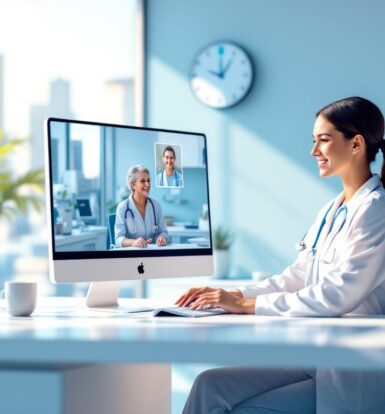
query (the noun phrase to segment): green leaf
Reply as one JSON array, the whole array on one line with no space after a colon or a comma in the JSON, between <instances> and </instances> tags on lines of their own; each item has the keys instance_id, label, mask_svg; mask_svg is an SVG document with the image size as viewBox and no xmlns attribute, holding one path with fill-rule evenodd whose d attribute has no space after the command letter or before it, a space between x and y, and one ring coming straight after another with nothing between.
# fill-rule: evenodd
<instances>
[{"instance_id":1,"label":"green leaf","mask_svg":"<svg viewBox=\"0 0 385 414\"><path fill-rule=\"evenodd\" d=\"M14 150L25 143L26 139L13 139L5 142L3 133L0 130L0 217L8 219L18 213L27 213L30 207L39 212L42 207L43 201L39 194L42 194L44 190L44 173L43 169L35 169L16 177L13 171L6 168L5 163L9 157L13 155Z\"/></svg>"},{"instance_id":2,"label":"green leaf","mask_svg":"<svg viewBox=\"0 0 385 414\"><path fill-rule=\"evenodd\" d=\"M233 238L229 231L225 229L221 226L220 226L215 229L214 234L214 248L218 250L228 250L233 242Z\"/></svg>"}]
</instances>

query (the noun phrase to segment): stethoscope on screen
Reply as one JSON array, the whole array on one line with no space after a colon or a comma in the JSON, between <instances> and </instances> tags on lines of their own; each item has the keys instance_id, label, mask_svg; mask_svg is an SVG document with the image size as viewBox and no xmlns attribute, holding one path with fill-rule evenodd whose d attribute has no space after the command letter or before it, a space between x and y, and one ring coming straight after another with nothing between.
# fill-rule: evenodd
<instances>
[{"instance_id":1,"label":"stethoscope on screen","mask_svg":"<svg viewBox=\"0 0 385 414\"><path fill-rule=\"evenodd\" d=\"M314 241L309 251L310 258L314 258L317 252L317 245L321 234L324 227L326 223L327 216L333 206L333 202L329 207L325 214L321 223ZM347 209L346 205L342 205L337 211L334 217L330 228L332 228L335 221L340 214L343 213L344 217L337 232L338 234L343 227L346 221L347 213ZM298 242L297 242L295 247L298 253L307 249L305 240L307 234L306 232L302 239Z\"/></svg>"},{"instance_id":2,"label":"stethoscope on screen","mask_svg":"<svg viewBox=\"0 0 385 414\"><path fill-rule=\"evenodd\" d=\"M131 223L132 221L132 225L131 227L128 223L128 229L130 233L135 234L137 231L137 229L135 221L134 214L129 205L129 198L127 201L127 208L125 214L125 220L127 223L127 215L128 211L131 214L132 218ZM151 204L153 212L154 220L154 224L152 228L153 231L156 235L159 231L159 227L157 223L156 216L155 207L153 201L148 197L147 199Z\"/></svg>"}]
</instances>

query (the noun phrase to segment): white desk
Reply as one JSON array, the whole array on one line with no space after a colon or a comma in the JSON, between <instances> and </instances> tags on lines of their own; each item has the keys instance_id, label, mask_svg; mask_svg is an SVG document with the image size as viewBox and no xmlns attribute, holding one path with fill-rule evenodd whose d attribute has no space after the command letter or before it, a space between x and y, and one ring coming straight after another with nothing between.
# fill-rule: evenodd
<instances>
[{"instance_id":1,"label":"white desk","mask_svg":"<svg viewBox=\"0 0 385 414\"><path fill-rule=\"evenodd\" d=\"M209 238L209 232L208 230L204 230L197 228L191 229L184 226L167 226L167 228L168 234L173 243L180 243L182 239L202 237Z\"/></svg>"},{"instance_id":2,"label":"white desk","mask_svg":"<svg viewBox=\"0 0 385 414\"><path fill-rule=\"evenodd\" d=\"M34 385L43 373L50 373L60 379L55 382L51 379L49 384L58 384L54 390L47 390L47 383L40 391L45 399L50 393L57 395L56 406L64 405L64 411L46 411L40 407L39 414L45 412L70 414L107 413L161 414L170 412L171 372L170 363L249 364L264 367L332 367L344 369L385 370L385 318L376 317L313 318L295 318L261 317L241 315L223 315L197 319L175 318L154 318L146 314L108 316L101 312L79 311L80 302L74 299L53 298L42 302L32 318L11 318L1 312L0 325L0 362L3 372L21 373L14 384L24 384L29 374ZM3 402L2 411L7 402L8 395L12 395L11 383L6 378L3 382L0 371L0 398ZM33 414L33 398L24 400L24 411ZM14 405L12 413L18 414Z\"/></svg>"},{"instance_id":3,"label":"white desk","mask_svg":"<svg viewBox=\"0 0 385 414\"><path fill-rule=\"evenodd\" d=\"M73 229L72 234L70 235L55 235L55 239L56 251L60 252L65 251L89 251L106 250L107 242L107 227L101 226L88 226L82 231L79 229Z\"/></svg>"},{"instance_id":4,"label":"white desk","mask_svg":"<svg viewBox=\"0 0 385 414\"><path fill-rule=\"evenodd\" d=\"M149 244L145 247L138 247L134 246L126 247L120 247L112 249L114 250L129 250L127 251L136 250L167 250L188 249L195 249L202 248L202 247L196 244L192 243L170 243L165 246L159 246L154 243L150 243L152 244Z\"/></svg>"}]
</instances>

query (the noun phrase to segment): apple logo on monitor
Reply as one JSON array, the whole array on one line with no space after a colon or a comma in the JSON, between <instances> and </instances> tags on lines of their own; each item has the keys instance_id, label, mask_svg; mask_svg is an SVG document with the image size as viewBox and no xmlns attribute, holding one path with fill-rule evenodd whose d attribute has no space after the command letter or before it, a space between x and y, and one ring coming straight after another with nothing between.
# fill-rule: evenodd
<instances>
[{"instance_id":1,"label":"apple logo on monitor","mask_svg":"<svg viewBox=\"0 0 385 414\"><path fill-rule=\"evenodd\" d=\"M142 262L138 267L137 269L139 274L144 274L144 266Z\"/></svg>"}]
</instances>

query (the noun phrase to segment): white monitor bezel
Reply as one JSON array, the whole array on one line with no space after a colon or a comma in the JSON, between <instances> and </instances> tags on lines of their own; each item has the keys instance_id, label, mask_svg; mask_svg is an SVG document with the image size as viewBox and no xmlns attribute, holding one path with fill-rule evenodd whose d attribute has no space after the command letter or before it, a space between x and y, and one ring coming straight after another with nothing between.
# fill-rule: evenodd
<instances>
[{"instance_id":1,"label":"white monitor bezel","mask_svg":"<svg viewBox=\"0 0 385 414\"><path fill-rule=\"evenodd\" d=\"M211 242L209 247L194 249L158 250L140 250L140 257L137 250L76 252L55 252L54 215L54 206L52 176L50 122L67 122L92 125L164 132L201 136L204 140L207 154L207 142L205 134L192 132L131 126L90 121L85 121L52 117L45 120L45 159L46 197L49 237L49 250L50 280L55 283L69 283L151 279L199 276L207 276L213 274L213 251L210 212L209 190L207 156L206 160L206 173L209 232ZM143 264L144 273L139 272L140 265Z\"/></svg>"}]
</instances>

